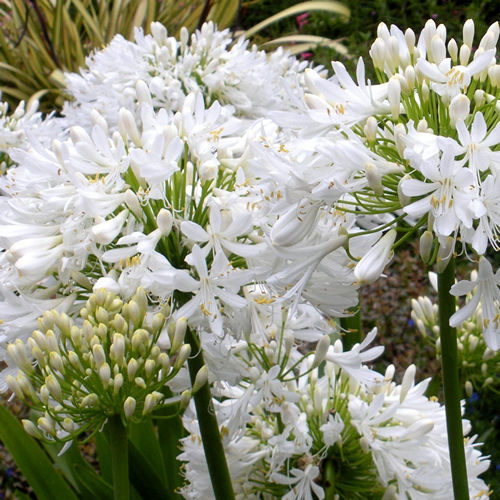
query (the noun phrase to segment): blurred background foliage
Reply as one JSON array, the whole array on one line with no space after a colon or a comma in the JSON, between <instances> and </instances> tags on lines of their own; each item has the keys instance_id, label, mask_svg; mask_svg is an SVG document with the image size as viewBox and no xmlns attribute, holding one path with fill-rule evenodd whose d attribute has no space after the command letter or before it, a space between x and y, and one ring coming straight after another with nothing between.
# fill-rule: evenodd
<instances>
[{"instance_id":1,"label":"blurred background foliage","mask_svg":"<svg viewBox=\"0 0 500 500\"><path fill-rule=\"evenodd\" d=\"M85 64L85 57L95 48L100 48L108 43L117 32L129 39L133 39L135 27L141 27L147 32L152 21L159 21L167 27L170 35L177 35L182 25L193 31L207 21L212 20L220 29L234 27L242 18L242 14L251 9L256 24L248 27L248 36L254 35L263 29L289 16L293 17L304 13L320 11L344 23L349 17L349 11L342 3L330 0L301 2L292 6L286 3L268 19L267 6L259 6L259 1L242 2L238 0L3 0L0 4L0 89L4 99L14 106L21 100L28 100L33 96L40 100L42 109L49 110L59 106L64 99L62 91L64 84L63 71L76 71ZM325 46L334 48L346 54L348 50L326 36L321 37L299 34L301 39L298 49L300 53L320 43ZM278 44L293 44L296 40L292 37L270 44L273 48ZM260 36L260 42L270 40ZM238 34L246 34L240 30Z\"/></svg>"}]
</instances>

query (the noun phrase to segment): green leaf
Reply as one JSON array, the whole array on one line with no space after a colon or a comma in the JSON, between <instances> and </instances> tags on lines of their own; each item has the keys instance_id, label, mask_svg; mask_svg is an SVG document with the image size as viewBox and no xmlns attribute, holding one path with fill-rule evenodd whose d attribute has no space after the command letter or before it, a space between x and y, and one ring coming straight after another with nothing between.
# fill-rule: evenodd
<instances>
[{"instance_id":1,"label":"green leaf","mask_svg":"<svg viewBox=\"0 0 500 500\"><path fill-rule=\"evenodd\" d=\"M73 472L76 480L82 493L82 498L88 499L105 500L113 500L113 487L94 471L86 467L76 464L73 469ZM62 496L58 498L66 498Z\"/></svg>"},{"instance_id":2,"label":"green leaf","mask_svg":"<svg viewBox=\"0 0 500 500\"><path fill-rule=\"evenodd\" d=\"M299 42L302 50L294 50L294 47L286 47L293 54L301 53L305 50L313 49L319 46L332 48L341 54L346 56L348 55L348 51L346 47L337 41L324 37L312 35L308 35L296 34L298 35L293 35L281 37L271 40L262 44L262 47L268 47L274 45L297 44Z\"/></svg>"},{"instance_id":3,"label":"green leaf","mask_svg":"<svg viewBox=\"0 0 500 500\"><path fill-rule=\"evenodd\" d=\"M112 483L112 467L111 450L106 438L103 432L97 432L94 436L99 464L102 476L106 482Z\"/></svg>"},{"instance_id":4,"label":"green leaf","mask_svg":"<svg viewBox=\"0 0 500 500\"><path fill-rule=\"evenodd\" d=\"M146 499L160 499L173 500L178 498L173 492L171 488L166 488L162 476L158 476L147 457L141 453L133 443L129 441L129 472L130 482L141 496Z\"/></svg>"},{"instance_id":5,"label":"green leaf","mask_svg":"<svg viewBox=\"0 0 500 500\"><path fill-rule=\"evenodd\" d=\"M179 441L184 435L184 430L182 424L181 417L175 414L171 414L172 408L161 409L160 416L169 418L160 418L156 421L158 429L158 438L165 464L168 481L169 489L174 491L183 484L183 480L180 469L182 464L175 458L180 454ZM181 498L179 495L175 498Z\"/></svg>"},{"instance_id":6,"label":"green leaf","mask_svg":"<svg viewBox=\"0 0 500 500\"><path fill-rule=\"evenodd\" d=\"M217 25L219 29L223 29L230 26L237 14L240 6L238 0L220 0L215 2L208 15L208 19L213 21Z\"/></svg>"},{"instance_id":7,"label":"green leaf","mask_svg":"<svg viewBox=\"0 0 500 500\"><path fill-rule=\"evenodd\" d=\"M151 418L150 418L140 423L129 425L129 440L137 449L141 453L146 457L147 461L157 476L161 478L163 486L167 487L167 481L165 475L165 466L161 449L155 428L152 422Z\"/></svg>"},{"instance_id":8,"label":"green leaf","mask_svg":"<svg viewBox=\"0 0 500 500\"><path fill-rule=\"evenodd\" d=\"M346 19L350 18L350 10L339 2L333 1L308 1L297 4L282 11L268 18L249 29L244 34L247 38L252 36L266 27L287 17L310 11L322 11L331 12L339 15Z\"/></svg>"},{"instance_id":9,"label":"green leaf","mask_svg":"<svg viewBox=\"0 0 500 500\"><path fill-rule=\"evenodd\" d=\"M34 439L26 433L16 417L11 414L3 405L0 405L0 439L8 450L17 465L34 491L39 500L54 500L54 492L57 492L58 497L67 500L77 500L77 497L70 486L56 470L54 466L46 454Z\"/></svg>"}]
</instances>

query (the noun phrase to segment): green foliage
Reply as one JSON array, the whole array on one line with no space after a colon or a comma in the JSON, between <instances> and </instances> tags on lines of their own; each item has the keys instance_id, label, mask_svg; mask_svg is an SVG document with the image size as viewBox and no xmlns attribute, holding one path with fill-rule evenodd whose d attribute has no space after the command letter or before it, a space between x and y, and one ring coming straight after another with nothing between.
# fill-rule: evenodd
<instances>
[{"instance_id":1,"label":"green foliage","mask_svg":"<svg viewBox=\"0 0 500 500\"><path fill-rule=\"evenodd\" d=\"M39 500L53 500L53 493L57 491L61 498L69 500L75 500L78 498L68 483L59 473L52 462L37 442L26 433L16 417L9 412L3 405L0 405L0 439L13 457L17 465L24 475L36 494Z\"/></svg>"}]
</instances>

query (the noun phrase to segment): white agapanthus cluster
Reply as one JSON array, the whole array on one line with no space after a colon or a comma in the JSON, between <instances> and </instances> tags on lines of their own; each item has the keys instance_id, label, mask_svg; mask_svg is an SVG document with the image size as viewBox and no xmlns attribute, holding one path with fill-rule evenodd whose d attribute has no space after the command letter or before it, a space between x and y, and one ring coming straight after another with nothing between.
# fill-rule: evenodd
<instances>
[{"instance_id":1,"label":"white agapanthus cluster","mask_svg":"<svg viewBox=\"0 0 500 500\"><path fill-rule=\"evenodd\" d=\"M366 365L380 354L382 347L368 347L376 334L375 330L350 351L343 352L340 339L331 346L326 335L319 341L315 353L303 356L290 339L293 329L286 323L276 325L262 312L252 321L270 325L266 329L267 341L263 350L250 328L245 341L233 341L223 349L228 366L240 368L241 378L237 384L219 380L219 368L209 365L219 382L215 392L220 399L214 402L236 496L240 499L266 499L282 498L288 500L324 499L327 489L346 499L376 498L393 499L448 499L452 488L446 433L445 411L435 398L428 399L424 394L431 379L415 384L415 365L409 366L400 385L393 380L395 370L391 364L384 375L369 369ZM183 451L179 459L185 461L185 476L188 481L182 492L186 499L213 498L195 413L191 407L184 415L184 424L190 435L183 439ZM489 461L480 456L472 437L466 441L467 466L470 476L470 497L486 500L489 496L486 484L476 476L488 469ZM465 434L470 431L469 423L463 420ZM318 368L324 357L327 363Z\"/></svg>"},{"instance_id":2,"label":"white agapanthus cluster","mask_svg":"<svg viewBox=\"0 0 500 500\"><path fill-rule=\"evenodd\" d=\"M339 342L330 347L330 337L336 333L335 318L349 314L356 305L359 285L376 280L390 259L398 231L408 236L427 222L441 244L451 235L473 243L481 222L496 237L496 156L488 144L488 166L474 169L466 153L455 148L430 119L432 87L419 72L408 94L397 78L378 85L366 84L361 60L356 84L340 63L333 63L336 75L331 79L280 51L266 55L208 24L190 38L184 30L177 42L157 23L148 36L137 30L135 43L116 37L109 47L92 55L81 75L66 75L71 101L64 106L64 117L50 117L55 132L41 137L27 130L24 141L7 150L11 167L1 179L0 275L0 359L9 366L1 372L1 380L14 373L15 363L7 349L8 342L25 341L37 327L37 318L50 309L74 319L92 293L105 289L127 301L143 288L148 298L148 314L168 311L168 324L184 322L199 339L207 365L235 488L243 498L321 498L328 487L351 499L353 489L342 479L344 447L361 464L351 474L362 497L370 490L398 498L438 498L451 483L441 407L424 398L425 383L411 389L413 378L399 386L363 365L378 356L380 349L366 349L373 336L344 353ZM189 433L181 458L187 462L185 496L211 497L195 421L184 420ZM487 464L469 444L468 457L471 491L478 496L485 485L477 477ZM168 387L177 396L191 386L182 369ZM409 114L418 100L427 116L426 128ZM449 217L443 195L459 200L460 207ZM157 338L162 350L171 350L176 334ZM483 315L493 333L488 338L498 337L498 318ZM304 341L317 343L316 350L304 356L298 348ZM477 288L486 299L498 283ZM430 467L439 479L434 485L425 476ZM483 116L491 132L494 110ZM453 103L440 100L445 117ZM455 119L457 131L471 122ZM407 200L417 189L420 201ZM485 90L484 109L490 104ZM317 367L326 358L325 370Z\"/></svg>"}]
</instances>

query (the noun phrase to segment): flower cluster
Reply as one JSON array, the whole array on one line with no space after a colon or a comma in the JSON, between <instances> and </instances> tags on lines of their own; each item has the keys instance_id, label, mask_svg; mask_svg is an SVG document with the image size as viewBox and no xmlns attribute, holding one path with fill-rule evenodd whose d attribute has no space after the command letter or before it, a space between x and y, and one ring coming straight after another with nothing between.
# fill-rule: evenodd
<instances>
[{"instance_id":1,"label":"flower cluster","mask_svg":"<svg viewBox=\"0 0 500 500\"><path fill-rule=\"evenodd\" d=\"M372 331L361 344L344 353L339 339L330 347L327 335L320 340L315 353L303 356L290 341L291 325L284 323L266 328L267 340L265 349L250 340L225 347L226 363L232 366L242 365L247 367L238 384L224 383L216 393L223 398L215 404L236 497L242 499L323 499L327 490L345 499L380 498L419 498L448 499L452 487L446 437L445 409L433 398L429 399L424 394L431 379L415 384L415 365L406 369L401 385L394 382L394 366L390 366L384 375L367 368L366 364L380 354L382 347L368 347L377 332ZM184 425L191 435L183 439L183 452L179 458L185 462L185 475L188 482L183 491L184 498L212 498L207 466L204 459L196 416L190 406L184 416ZM487 485L476 476L488 469L489 461L480 456L473 438L466 441L467 466L470 477L470 497L485 500L489 498ZM464 420L464 431L469 432L470 424ZM209 368L215 373L219 372L209 363ZM325 363L318 367L323 358Z\"/></svg>"},{"instance_id":2,"label":"flower cluster","mask_svg":"<svg viewBox=\"0 0 500 500\"><path fill-rule=\"evenodd\" d=\"M485 342L483 333L486 326L483 321L482 308L480 304L458 327L458 352L460 367L460 379L464 386L466 393L470 397L474 390L478 391L483 389L496 391L498 387L498 379L497 375L500 367L500 353L489 348ZM417 328L424 338L432 343L436 350L436 354L440 354L440 347L438 317L438 305L432 302L429 297L420 297L412 300L412 309L411 316ZM458 288L468 283L475 283L479 277L477 271L473 270L471 274L471 280L465 280L455 285L452 289L452 293L456 292ZM452 318L456 321L460 316L462 310L458 310ZM431 282L435 283L435 275L431 275ZM470 293L466 295L470 303L472 297ZM488 262L483 260L481 266Z\"/></svg>"},{"instance_id":3,"label":"flower cluster","mask_svg":"<svg viewBox=\"0 0 500 500\"><path fill-rule=\"evenodd\" d=\"M167 402L163 391L166 385L179 373L191 351L190 345L182 343L187 326L185 319L179 320L170 333L172 340L168 354L160 348L158 340L164 329L166 318L159 312L151 318L147 318L147 299L143 290L139 289L131 300L125 304L113 293L100 289L97 293L90 296L80 314L83 323L79 326L66 314L48 310L38 321L39 327L25 343L19 339L8 347L9 354L20 369L16 377L8 375L7 383L12 392L42 415L38 418L36 427L29 419L23 421L27 431L36 436L59 441L71 440L78 434L98 431L110 416L119 415L125 420L139 420L157 407L180 402L179 397ZM182 395L184 402L190 393ZM30 357L37 361L34 367Z\"/></svg>"},{"instance_id":4,"label":"flower cluster","mask_svg":"<svg viewBox=\"0 0 500 500\"><path fill-rule=\"evenodd\" d=\"M241 498L322 498L326 490L350 499L370 493L405 498L440 498L449 494L450 474L442 407L424 397L426 382L413 386L413 369L409 369L401 385L394 384L391 369L384 377L366 366L382 349L367 349L375 333L349 350L343 351L336 319L353 313L361 285L379 278L395 247L427 224L422 254L445 263L459 238L480 253L496 244L498 205L497 116L492 77L480 77L494 58L495 26L491 29L486 48L463 70L468 87L460 86L452 98L431 81L426 61L444 29L427 24L416 47L396 28L379 28L394 60L382 64L390 79L376 86L365 82L362 59L355 84L340 63L332 63L336 76L326 79L321 68L312 68L280 51L266 55L207 24L190 37L183 30L178 42L156 23L148 36L137 30L135 43L116 36L110 46L88 57L88 69L66 78L73 101L64 107L64 117L49 117L54 133L32 134L7 152L12 164L0 181L2 220L0 230L0 359L9 365L0 375L16 393L33 401L45 415L38 425L47 438L82 429L90 414L101 423L112 414L131 420L165 403L166 383L176 405L191 387L184 366L189 349L181 346L187 327L207 363L192 391L209 380L234 486ZM212 498L196 420L187 412L183 422L190 434L183 442L187 497ZM487 343L498 338L498 287L485 266L476 287L483 306ZM481 498L488 490L477 476L487 467L470 440L467 449L471 493ZM484 100L474 100L475 116L457 116L455 98L484 85ZM475 146L467 149L463 138L470 127ZM317 345L310 353L301 352L303 341ZM475 164L479 149L487 164ZM23 375L13 376L18 365Z\"/></svg>"}]
</instances>

